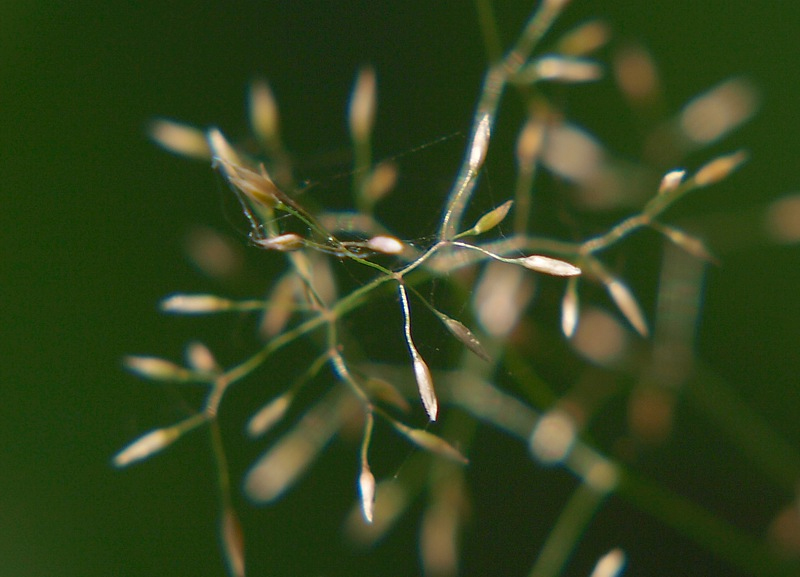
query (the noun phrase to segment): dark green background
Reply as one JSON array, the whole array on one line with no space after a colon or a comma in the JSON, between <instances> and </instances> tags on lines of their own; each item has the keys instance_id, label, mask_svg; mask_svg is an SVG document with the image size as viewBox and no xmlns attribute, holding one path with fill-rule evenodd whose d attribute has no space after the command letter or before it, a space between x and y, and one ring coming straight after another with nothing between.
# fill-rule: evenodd
<instances>
[{"instance_id":1,"label":"dark green background","mask_svg":"<svg viewBox=\"0 0 800 577\"><path fill-rule=\"evenodd\" d=\"M187 230L200 223L231 231L220 202L220 183L209 168L166 155L147 140L144 126L154 115L167 115L201 126L218 125L235 139L246 134L244 96L247 83L256 73L268 77L282 105L284 130L289 147L306 155L339 150L347 141L343 112L354 73L361 63L374 63L379 77L378 147L383 154L397 153L455 131L466 131L485 63L473 6L468 2L205 2L20 2L0 7L0 264L2 299L0 306L0 575L77 576L223 575L216 544L214 488L205 444L196 439L125 473L111 469L110 456L135 435L175 419L177 397L123 372L119 359L126 353L147 353L179 358L184 341L197 337L214 342L236 335L246 351L250 341L228 325L163 318L154 307L169 292L213 289L185 261L181 247ZM796 43L800 9L788 1L575 2L564 17L565 24L595 15L607 18L620 36L644 40L662 65L670 102L675 108L692 95L733 74L746 73L763 91L765 106L755 121L718 150L748 146L753 161L712 199L724 207L757 206L798 187L800 139L800 56ZM758 248L736 254L710 275L701 342L702 354L737 384L740 395L792 442L800 442L798 324L800 320L800 254L796 248ZM245 511L255 575L412 575L417 571L412 519L376 559L345 553L334 532L352 489L353 455L340 450L276 511ZM619 544L633 559L629 575L730 574L698 550L632 512L605 521L618 532L590 533L585 558L571 574L586 574L588 560ZM498 545L469 553L473 571L497 565L509 574L524 575L541 542L533 518L512 516L498 520ZM434 175L427 166L417 171L421 183L443 193L459 156L460 141L443 145L449 164ZM529 9L523 2L501 2L497 9L505 42L514 37ZM751 528L758 533L773 510L792 497L766 485ZM618 108L599 101L576 113L608 131ZM520 449L514 456L523 475L533 470ZM535 490L517 479L508 491ZM719 488L727 493L743 490L736 485Z\"/></svg>"}]
</instances>

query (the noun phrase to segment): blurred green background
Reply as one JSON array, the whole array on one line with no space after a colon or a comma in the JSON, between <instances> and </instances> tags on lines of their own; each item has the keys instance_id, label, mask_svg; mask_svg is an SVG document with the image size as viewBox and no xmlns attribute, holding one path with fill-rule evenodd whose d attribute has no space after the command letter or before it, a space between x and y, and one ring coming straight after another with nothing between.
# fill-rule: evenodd
<instances>
[{"instance_id":1,"label":"blurred green background","mask_svg":"<svg viewBox=\"0 0 800 577\"><path fill-rule=\"evenodd\" d=\"M187 339L239 340L238 358L251 348L248 333L236 324L165 318L156 311L156 302L170 292L214 289L185 260L184 236L196 224L234 233L221 199L226 190L208 167L177 159L156 148L146 137L146 123L155 116L168 116L200 126L218 125L234 139L246 135L245 89L254 75L268 77L282 107L283 133L290 149L310 157L342 151L347 143L344 111L355 70L364 63L374 64L379 78L378 154L398 153L456 131L467 132L485 63L474 7L470 2L186 2L77 1L4 3L0 11L0 266L2 277L0 361L0 575L53 576L223 575L215 534L216 502L206 444L195 438L142 465L120 473L109 466L112 454L141 431L173 421L179 397L124 373L120 359L131 352L179 358ZM797 188L800 177L800 53L796 40L800 8L788 1L583 2L574 0L559 28L595 15L609 20L618 36L643 40L661 65L668 98L675 109L693 95L734 74L747 74L763 92L763 108L757 118L716 150L750 149L753 160L727 185L710 193L720 208L756 207ZM794 446L800 441L799 393L800 250L762 246L737 253L710 274L700 341L701 354L736 385L738 394ZM273 510L243 510L254 575L411 575L417 572L413 516L376 556L350 553L334 535L353 488L354 455L344 451L326 457L307 483ZM689 542L619 504L602 535L589 531L584 559L569 574L586 574L590 561L615 545L631 555L630 575L735 575ZM481 528L501 541L469 555L472 574L523 575L535 556L544 528L534 529L535 508L518 519L515 494L544 491L525 482L534 468L520 448L495 487L499 510L485 516L499 525ZM699 500L719 496L718 508L751 506L733 514L756 535L791 495L728 461L697 458L671 468L673 476L691 475ZM444 144L445 167L421 161L414 175L428 194L444 194L464 141ZM505 43L514 38L531 7L525 2L498 2L496 9ZM578 114L609 131L619 106L598 101ZM348 170L346 160L327 168L329 175ZM242 448L243 466L259 447ZM708 487L701 477L730 482Z\"/></svg>"}]
</instances>

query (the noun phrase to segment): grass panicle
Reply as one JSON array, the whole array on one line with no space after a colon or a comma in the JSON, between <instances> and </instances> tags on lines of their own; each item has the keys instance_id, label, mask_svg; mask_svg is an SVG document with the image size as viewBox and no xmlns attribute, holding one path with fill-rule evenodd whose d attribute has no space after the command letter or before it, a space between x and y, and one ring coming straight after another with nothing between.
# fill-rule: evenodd
<instances>
[{"instance_id":1,"label":"grass panicle","mask_svg":"<svg viewBox=\"0 0 800 577\"><path fill-rule=\"evenodd\" d=\"M253 81L249 95L249 121L257 145L231 143L217 127L203 130L163 118L150 125L151 138L171 153L211 163L227 182L249 226L249 249L286 266L262 298L237 299L205 293L174 293L160 302L162 312L179 315L257 315L261 341L250 355L233 364L220 364L206 345L191 343L185 365L153 356L128 356L123 363L134 374L153 381L195 384L206 389L206 399L191 417L141 436L113 457L114 466L125 467L159 453L197 427L209 427L220 496L222 550L230 576L245 576L244 538L228 476L229 468L220 420L227 417L223 400L233 387L257 387L265 405L253 411L244 427L249 437L269 445L244 474L243 491L252 503L272 503L293 489L334 438L362 430L353 512L345 528L354 541L369 545L384 537L415 501L425 501L419 537L424 574L457 575L470 511L465 468L483 465L470 457L479 422L502 431L527 446L529 457L540 466L568 470L577 481L542 543L530 544L538 552L529 575L547 577L561 574L595 514L613 494L679 530L738 569L779 576L782 564L757 538L732 529L712 514L638 475L617 449L624 444L631 452L669 437L674 410L684 390L703 376L691 344L701 309L703 271L720 260L693 222L670 222L671 208L687 196L724 182L749 158L745 150L722 154L691 170L698 151L719 141L755 114L759 95L749 82L736 78L721 83L667 116L658 71L647 50L635 44L614 48L608 24L592 19L552 39L551 29L569 1L541 0L508 50L502 51L490 2L476 2L489 58L462 159L443 204L435 236L428 243L402 237L379 209L387 194L404 195L399 158L375 161L373 147L378 101L378 74L369 66L358 71L346 111L353 153L352 210L327 209L312 189L301 194L292 154L284 147L277 99L266 80ZM581 84L612 81L633 111L651 119L638 161L617 154L589 129L574 124L551 94L551 83ZM231 278L242 265L235 249L213 232L194 235L188 250L201 269L216 279ZM368 358L358 339L370 340L350 318L368 310L373 333L400 318L402 335L379 337L387 349L404 342L407 362ZM622 392L630 394L629 431L614 442L596 441L590 429L597 414ZM800 207L796 195L775 201L764 217L764 227L778 243L800 240ZM661 279L644 279L621 258L647 233L664 248ZM415 449L394 477L385 469L384 429L394 430ZM510 190L494 190L489 211L478 183L488 163L517 177ZM592 577L618 577L627 563L624 548L614 548L597 562ZM503 100L519 98L524 113L513 128L497 121ZM497 134L508 130L516 142L513 158L504 159L492 146ZM658 295L656 312L639 293L648 281ZM600 230L589 215L626 215ZM560 306L534 300L555 288ZM533 229L549 220L563 235ZM613 56L604 64L597 51L608 47ZM431 328L424 320L432 315L442 323ZM561 196L557 210L546 203Z\"/></svg>"}]
</instances>

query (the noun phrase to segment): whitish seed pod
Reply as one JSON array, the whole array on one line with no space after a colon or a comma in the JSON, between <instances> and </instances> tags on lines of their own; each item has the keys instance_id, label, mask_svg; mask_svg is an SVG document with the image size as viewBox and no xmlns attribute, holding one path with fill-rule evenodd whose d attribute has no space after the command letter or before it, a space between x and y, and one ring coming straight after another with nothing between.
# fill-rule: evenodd
<instances>
[{"instance_id":1,"label":"whitish seed pod","mask_svg":"<svg viewBox=\"0 0 800 577\"><path fill-rule=\"evenodd\" d=\"M266 404L251 417L247 424L247 433L252 438L260 437L265 434L275 426L285 415L294 397L294 396L289 390Z\"/></svg>"},{"instance_id":2,"label":"whitish seed pod","mask_svg":"<svg viewBox=\"0 0 800 577\"><path fill-rule=\"evenodd\" d=\"M382 538L402 515L412 501L409 496L407 491L398 479L388 479L377 484L373 519L371 523L365 523L362 507L360 503L350 511L346 523L346 530L350 538L356 543L363 546L370 546Z\"/></svg>"},{"instance_id":3,"label":"whitish seed pod","mask_svg":"<svg viewBox=\"0 0 800 577\"><path fill-rule=\"evenodd\" d=\"M662 179L659 187L658 194L663 194L676 189L683 181L686 171L681 169L676 169L665 174Z\"/></svg>"},{"instance_id":4,"label":"whitish seed pod","mask_svg":"<svg viewBox=\"0 0 800 577\"><path fill-rule=\"evenodd\" d=\"M186 350L186 357L187 365L197 372L209 374L220 374L221 368L209 348L201 342L192 342L187 345Z\"/></svg>"},{"instance_id":5,"label":"whitish seed pod","mask_svg":"<svg viewBox=\"0 0 800 577\"><path fill-rule=\"evenodd\" d=\"M591 573L590 577L618 577L621 575L626 563L626 558L625 554L621 549L615 548L610 551L600 558Z\"/></svg>"},{"instance_id":6,"label":"whitish seed pod","mask_svg":"<svg viewBox=\"0 0 800 577\"><path fill-rule=\"evenodd\" d=\"M274 250L282 252L289 252L298 250L304 246L304 239L295 233L287 233L278 236L262 239L254 239L254 243L258 246L270 250Z\"/></svg>"},{"instance_id":7,"label":"whitish seed pod","mask_svg":"<svg viewBox=\"0 0 800 577\"><path fill-rule=\"evenodd\" d=\"M411 324L410 311L406 289L404 285L400 284L398 286L404 320L404 332L408 348L412 358L413 368L419 392L423 405L430 420L435 421L438 414L438 403L434 389L432 377L429 368L419 353L413 341L411 333Z\"/></svg>"},{"instance_id":8,"label":"whitish seed pod","mask_svg":"<svg viewBox=\"0 0 800 577\"><path fill-rule=\"evenodd\" d=\"M532 66L530 72L533 80L545 80L569 83L587 82L596 80L602 77L603 73L602 67L594 61L581 58L554 55L543 57L535 61Z\"/></svg>"},{"instance_id":9,"label":"whitish seed pod","mask_svg":"<svg viewBox=\"0 0 800 577\"><path fill-rule=\"evenodd\" d=\"M366 244L367 248L384 254L393 255L402 254L406 246L400 240L395 237L384 235L379 235L369 239Z\"/></svg>"},{"instance_id":10,"label":"whitish seed pod","mask_svg":"<svg viewBox=\"0 0 800 577\"><path fill-rule=\"evenodd\" d=\"M469 155L469 166L472 171L478 171L485 160L488 149L490 138L490 115L487 113L482 116L475 129Z\"/></svg>"},{"instance_id":11,"label":"whitish seed pod","mask_svg":"<svg viewBox=\"0 0 800 577\"><path fill-rule=\"evenodd\" d=\"M432 377L429 368L414 347L412 354L413 367L420 395L425 409L431 421L436 421L438 413L438 401L434 390ZM413 342L408 346L413 347Z\"/></svg>"},{"instance_id":12,"label":"whitish seed pod","mask_svg":"<svg viewBox=\"0 0 800 577\"><path fill-rule=\"evenodd\" d=\"M178 439L180 435L180 430L175 426L166 428L156 429L140 437L131 443L114 456L113 461L114 465L119 468L124 467L136 462L147 458L161 451Z\"/></svg>"},{"instance_id":13,"label":"whitish seed pod","mask_svg":"<svg viewBox=\"0 0 800 577\"><path fill-rule=\"evenodd\" d=\"M156 357L144 356L126 356L123 361L124 366L129 370L143 377L154 380L165 381L183 381L192 380L196 375L191 371L170 361Z\"/></svg>"},{"instance_id":14,"label":"whitish seed pod","mask_svg":"<svg viewBox=\"0 0 800 577\"><path fill-rule=\"evenodd\" d=\"M201 160L209 160L212 153L203 131L191 126L164 119L158 119L149 126L149 133L152 139L163 148L176 154Z\"/></svg>"},{"instance_id":15,"label":"whitish seed pod","mask_svg":"<svg viewBox=\"0 0 800 577\"><path fill-rule=\"evenodd\" d=\"M650 333L643 313L638 303L630 289L620 279L610 279L605 284L607 290L610 296L625 317L641 336L646 337Z\"/></svg>"},{"instance_id":16,"label":"whitish seed pod","mask_svg":"<svg viewBox=\"0 0 800 577\"><path fill-rule=\"evenodd\" d=\"M228 299L222 298L215 295L203 294L176 294L168 297L161 301L160 308L163 312L182 314L201 314L221 312L232 309L233 302Z\"/></svg>"},{"instance_id":17,"label":"whitish seed pod","mask_svg":"<svg viewBox=\"0 0 800 577\"><path fill-rule=\"evenodd\" d=\"M569 277L576 276L581 274L581 269L565 261L549 257L538 255L531 255L526 257L511 259L507 262L520 265L534 271L555 276Z\"/></svg>"},{"instance_id":18,"label":"whitish seed pod","mask_svg":"<svg viewBox=\"0 0 800 577\"><path fill-rule=\"evenodd\" d=\"M362 514L368 523L372 523L374 518L375 496L376 485L374 476L371 471L367 463L364 463L359 477L359 490L361 501Z\"/></svg>"},{"instance_id":19,"label":"whitish seed pod","mask_svg":"<svg viewBox=\"0 0 800 577\"><path fill-rule=\"evenodd\" d=\"M569 339L573 336L578 323L579 313L579 306L577 288L577 277L573 277L568 280L562 301L561 320L562 333Z\"/></svg>"}]
</instances>

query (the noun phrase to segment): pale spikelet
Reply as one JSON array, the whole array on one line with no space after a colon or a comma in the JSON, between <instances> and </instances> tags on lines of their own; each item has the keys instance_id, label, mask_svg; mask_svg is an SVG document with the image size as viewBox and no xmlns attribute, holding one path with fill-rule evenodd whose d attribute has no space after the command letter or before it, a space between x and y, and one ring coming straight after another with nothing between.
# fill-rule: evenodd
<instances>
[{"instance_id":1,"label":"pale spikelet","mask_svg":"<svg viewBox=\"0 0 800 577\"><path fill-rule=\"evenodd\" d=\"M740 78L736 78L724 82L690 101L681 112L679 119L680 128L689 139L699 145L704 145L714 142L746 121L754 114L758 105L758 94L750 83Z\"/></svg>"},{"instance_id":2,"label":"pale spikelet","mask_svg":"<svg viewBox=\"0 0 800 577\"><path fill-rule=\"evenodd\" d=\"M428 451L462 464L466 464L469 462L467 458L453 446L440 437L423 429L410 428L396 421L392 423L395 429L416 445Z\"/></svg>"},{"instance_id":3,"label":"pale spikelet","mask_svg":"<svg viewBox=\"0 0 800 577\"><path fill-rule=\"evenodd\" d=\"M663 194L676 189L683 181L686 171L681 169L676 169L665 174L662 179L659 187L658 194Z\"/></svg>"},{"instance_id":4,"label":"pale spikelet","mask_svg":"<svg viewBox=\"0 0 800 577\"><path fill-rule=\"evenodd\" d=\"M162 312L181 314L202 314L222 312L230 310L234 303L228 299L222 298L215 295L205 294L174 294L162 300L159 305Z\"/></svg>"},{"instance_id":5,"label":"pale spikelet","mask_svg":"<svg viewBox=\"0 0 800 577\"><path fill-rule=\"evenodd\" d=\"M247 433L252 438L260 437L269 431L279 422L283 419L294 397L294 396L289 390L266 404L251 417L247 424Z\"/></svg>"},{"instance_id":6,"label":"pale spikelet","mask_svg":"<svg viewBox=\"0 0 800 577\"><path fill-rule=\"evenodd\" d=\"M698 187L708 186L724 179L728 176L748 159L748 155L746 151L741 150L730 154L719 157L709 162L698 170L693 179L695 183Z\"/></svg>"},{"instance_id":7,"label":"pale spikelet","mask_svg":"<svg viewBox=\"0 0 800 577\"><path fill-rule=\"evenodd\" d=\"M719 263L718 259L711 253L702 240L674 227L658 223L652 223L651 226L660 232L672 242L690 254L704 261L714 263Z\"/></svg>"},{"instance_id":8,"label":"pale spikelet","mask_svg":"<svg viewBox=\"0 0 800 577\"><path fill-rule=\"evenodd\" d=\"M531 80L545 80L572 83L587 82L596 80L602 77L603 71L601 66L595 62L586 59L566 56L550 55L541 58L534 62L530 70ZM522 73L526 75L527 70Z\"/></svg>"},{"instance_id":9,"label":"pale spikelet","mask_svg":"<svg viewBox=\"0 0 800 577\"><path fill-rule=\"evenodd\" d=\"M369 397L375 400L384 402L393 406L403 412L408 412L411 408L409 403L401 392L393 385L387 381L375 377L371 377L366 380L363 386Z\"/></svg>"},{"instance_id":10,"label":"pale spikelet","mask_svg":"<svg viewBox=\"0 0 800 577\"><path fill-rule=\"evenodd\" d=\"M469 153L469 168L473 171L477 171L482 165L486 157L488 150L490 138L490 115L487 113L482 116L475 129Z\"/></svg>"},{"instance_id":11,"label":"pale spikelet","mask_svg":"<svg viewBox=\"0 0 800 577\"><path fill-rule=\"evenodd\" d=\"M234 243L228 238L209 228L199 227L192 230L186 238L185 249L192 262L205 274L212 278L219 279L230 279L241 272L244 261L240 245Z\"/></svg>"},{"instance_id":12,"label":"pale spikelet","mask_svg":"<svg viewBox=\"0 0 800 577\"><path fill-rule=\"evenodd\" d=\"M457 571L459 555L458 547L459 525L458 502L458 497L437 495L437 499L426 508L422 521L419 540L420 556L425 575L458 575ZM448 487L439 491L441 493L451 493L458 490Z\"/></svg>"},{"instance_id":13,"label":"pale spikelet","mask_svg":"<svg viewBox=\"0 0 800 577\"><path fill-rule=\"evenodd\" d=\"M380 253L391 255L395 255L402 254L405 249L405 245L400 240L395 237L386 235L379 235L369 239L366 244L367 248Z\"/></svg>"},{"instance_id":14,"label":"pale spikelet","mask_svg":"<svg viewBox=\"0 0 800 577\"><path fill-rule=\"evenodd\" d=\"M433 386L433 380L429 368L417 351L413 348L412 355L413 367L420 395L425 409L431 421L436 421L438 413L438 403ZM413 343L409 343L409 348L413 347Z\"/></svg>"},{"instance_id":15,"label":"pale spikelet","mask_svg":"<svg viewBox=\"0 0 800 577\"><path fill-rule=\"evenodd\" d=\"M302 284L297 274L293 271L289 271L281 276L274 285L269 294L269 301L270 305L265 311L259 325L259 333L266 338L271 338L280 333L287 325L296 307L296 297Z\"/></svg>"},{"instance_id":16,"label":"pale spikelet","mask_svg":"<svg viewBox=\"0 0 800 577\"><path fill-rule=\"evenodd\" d=\"M530 270L555 276L568 277L576 276L581 274L581 269L565 261L549 257L538 255L531 255L526 257L511 259L507 262L518 264Z\"/></svg>"},{"instance_id":17,"label":"pale spikelet","mask_svg":"<svg viewBox=\"0 0 800 577\"><path fill-rule=\"evenodd\" d=\"M192 342L187 345L185 355L188 366L199 373L212 374L219 374L221 369L214 356L207 346L200 342Z\"/></svg>"},{"instance_id":18,"label":"pale spikelet","mask_svg":"<svg viewBox=\"0 0 800 577\"><path fill-rule=\"evenodd\" d=\"M266 207L274 207L279 201L281 194L278 188L266 172L262 165L260 172L256 172L239 165L235 165L225 164L226 174L231 185L243 192L247 197L253 201Z\"/></svg>"},{"instance_id":19,"label":"pale spikelet","mask_svg":"<svg viewBox=\"0 0 800 577\"><path fill-rule=\"evenodd\" d=\"M384 536L406 509L411 501L406 490L400 482L395 479L388 479L377 484L373 519L371 523L365 522L362 507L360 503L352 509L348 516L346 524L346 531L349 537L359 545L368 546L373 544Z\"/></svg>"},{"instance_id":20,"label":"pale spikelet","mask_svg":"<svg viewBox=\"0 0 800 577\"><path fill-rule=\"evenodd\" d=\"M148 356L126 356L123 360L124 366L129 370L143 377L154 380L167 381L184 381L191 380L196 376L191 371L170 361L161 358Z\"/></svg>"},{"instance_id":21,"label":"pale spikelet","mask_svg":"<svg viewBox=\"0 0 800 577\"><path fill-rule=\"evenodd\" d=\"M209 160L211 156L211 151L204 133L197 128L165 119L158 119L151 123L149 130L149 134L154 141L167 150L176 154L201 160Z\"/></svg>"},{"instance_id":22,"label":"pale spikelet","mask_svg":"<svg viewBox=\"0 0 800 577\"><path fill-rule=\"evenodd\" d=\"M563 461L569 453L577 437L577 432L574 420L569 414L561 410L556 409L549 412L540 418L533 430L529 440L529 448L533 456L543 464L552 465Z\"/></svg>"},{"instance_id":23,"label":"pale spikelet","mask_svg":"<svg viewBox=\"0 0 800 577\"><path fill-rule=\"evenodd\" d=\"M267 173L262 165L260 172L246 168L244 162L218 129L212 128L208 133L208 138L215 160L222 165L225 174L230 184L245 194L250 200L268 207L272 207L278 202L278 198L281 194L277 187Z\"/></svg>"},{"instance_id":24,"label":"pale spikelet","mask_svg":"<svg viewBox=\"0 0 800 577\"><path fill-rule=\"evenodd\" d=\"M768 206L764 214L763 223L764 230L768 237L774 241L780 243L792 243L800 241L800 194L795 193L785 196L774 201Z\"/></svg>"},{"instance_id":25,"label":"pale spikelet","mask_svg":"<svg viewBox=\"0 0 800 577\"><path fill-rule=\"evenodd\" d=\"M410 310L408 301L407 292L403 284L398 285L404 320L404 332L408 348L412 358L413 368L420 396L427 414L431 421L435 421L438 414L438 402L434 390L432 377L429 368L419 353L413 341L411 333L411 325Z\"/></svg>"},{"instance_id":26,"label":"pale spikelet","mask_svg":"<svg viewBox=\"0 0 800 577\"><path fill-rule=\"evenodd\" d=\"M581 312L580 322L570 343L579 354L589 361L603 367L614 367L624 360L630 344L628 334L617 317L593 307L586 307Z\"/></svg>"},{"instance_id":27,"label":"pale spikelet","mask_svg":"<svg viewBox=\"0 0 800 577\"><path fill-rule=\"evenodd\" d=\"M180 437L180 430L175 426L158 429L149 432L131 443L114 456L113 463L116 467L124 467L136 462L147 458L167 447Z\"/></svg>"},{"instance_id":28,"label":"pale spikelet","mask_svg":"<svg viewBox=\"0 0 800 577\"><path fill-rule=\"evenodd\" d=\"M244 165L239 155L225 138L219 129L213 128L207 132L207 140L213 154L214 158L223 164L227 172L228 167L235 167Z\"/></svg>"},{"instance_id":29,"label":"pale spikelet","mask_svg":"<svg viewBox=\"0 0 800 577\"><path fill-rule=\"evenodd\" d=\"M615 548L610 551L600 558L591 573L590 577L618 577L621 575L626 563L626 558L625 554L621 549Z\"/></svg>"},{"instance_id":30,"label":"pale spikelet","mask_svg":"<svg viewBox=\"0 0 800 577\"><path fill-rule=\"evenodd\" d=\"M275 250L281 252L290 252L298 250L304 246L305 242L303 238L294 233L286 233L274 237L259 239L255 239L253 242L258 246L270 250Z\"/></svg>"},{"instance_id":31,"label":"pale spikelet","mask_svg":"<svg viewBox=\"0 0 800 577\"><path fill-rule=\"evenodd\" d=\"M445 327L471 351L480 358L487 362L491 362L491 357L483 346L469 329L459 321L440 313L440 317L444 323Z\"/></svg>"},{"instance_id":32,"label":"pale spikelet","mask_svg":"<svg viewBox=\"0 0 800 577\"><path fill-rule=\"evenodd\" d=\"M556 52L566 55L577 56L588 54L597 50L606 45L611 35L609 27L606 23L598 20L592 20L578 26L564 35L558 42Z\"/></svg>"},{"instance_id":33,"label":"pale spikelet","mask_svg":"<svg viewBox=\"0 0 800 577\"><path fill-rule=\"evenodd\" d=\"M636 104L651 102L661 92L658 71L648 51L639 45L631 45L618 51L614 56L614 72L617 83L624 95L632 102Z\"/></svg>"},{"instance_id":34,"label":"pale spikelet","mask_svg":"<svg viewBox=\"0 0 800 577\"><path fill-rule=\"evenodd\" d=\"M373 204L387 195L396 186L398 175L398 169L396 163L389 161L385 161L377 164L369 173L362 186L361 192L368 201Z\"/></svg>"},{"instance_id":35,"label":"pale spikelet","mask_svg":"<svg viewBox=\"0 0 800 577\"><path fill-rule=\"evenodd\" d=\"M249 104L250 122L253 133L263 141L269 143L276 143L279 139L279 116L277 104L272 91L267 82L263 80L256 80L251 84L249 96Z\"/></svg>"},{"instance_id":36,"label":"pale spikelet","mask_svg":"<svg viewBox=\"0 0 800 577\"><path fill-rule=\"evenodd\" d=\"M525 171L530 171L537 161L541 153L544 141L545 133L545 126L540 120L529 117L519 135L516 145L516 155L517 161L521 169Z\"/></svg>"},{"instance_id":37,"label":"pale spikelet","mask_svg":"<svg viewBox=\"0 0 800 577\"><path fill-rule=\"evenodd\" d=\"M316 456L320 448L308 437L309 433L292 432L280 440L260 459L253 466L247 474L245 480L245 491L249 498L258 503L264 503L273 501L278 498L293 485L300 476L308 467Z\"/></svg>"},{"instance_id":38,"label":"pale spikelet","mask_svg":"<svg viewBox=\"0 0 800 577\"><path fill-rule=\"evenodd\" d=\"M573 277L568 281L562 301L561 306L561 326L563 334L569 339L573 336L578 323L579 313L579 308L577 288L577 277Z\"/></svg>"},{"instance_id":39,"label":"pale spikelet","mask_svg":"<svg viewBox=\"0 0 800 577\"><path fill-rule=\"evenodd\" d=\"M556 174L570 181L581 183L587 183L596 177L606 160L606 155L600 143L586 131L573 125L567 124L562 124L548 128L542 160L546 167Z\"/></svg>"},{"instance_id":40,"label":"pale spikelet","mask_svg":"<svg viewBox=\"0 0 800 577\"><path fill-rule=\"evenodd\" d=\"M344 419L353 414L353 409L359 402L339 389L331 392L306 413L297 424L258 459L246 474L244 486L245 492L249 498L258 503L271 502L283 495L307 469L339 429Z\"/></svg>"},{"instance_id":41,"label":"pale spikelet","mask_svg":"<svg viewBox=\"0 0 800 577\"><path fill-rule=\"evenodd\" d=\"M220 521L220 538L225 558L229 573L232 577L245 577L245 560L244 539L241 524L235 511L232 507L226 506L222 513Z\"/></svg>"},{"instance_id":42,"label":"pale spikelet","mask_svg":"<svg viewBox=\"0 0 800 577\"><path fill-rule=\"evenodd\" d=\"M534 275L527 274L521 268L507 266L499 262L490 262L485 268L474 295L474 308L478 321L486 333L497 338L505 337L516 325L532 297L534 292Z\"/></svg>"},{"instance_id":43,"label":"pale spikelet","mask_svg":"<svg viewBox=\"0 0 800 577\"><path fill-rule=\"evenodd\" d=\"M625 317L641 336L645 337L649 334L649 330L646 321L639 305L629 288L620 279L610 279L606 284L606 288L610 296Z\"/></svg>"},{"instance_id":44,"label":"pale spikelet","mask_svg":"<svg viewBox=\"0 0 800 577\"><path fill-rule=\"evenodd\" d=\"M293 263L297 266L298 262L305 260L310 269L309 269L307 278L310 284L314 287L315 295L319 297L326 306L330 306L337 301L338 295L337 283L332 266L332 260L317 252L310 253L308 260L304 259L307 253L303 252L292 253ZM301 264L298 269L304 265Z\"/></svg>"},{"instance_id":45,"label":"pale spikelet","mask_svg":"<svg viewBox=\"0 0 800 577\"><path fill-rule=\"evenodd\" d=\"M355 142L363 142L369 140L374 125L376 109L376 78L374 70L370 67L365 67L359 71L350 100L348 113L349 125L351 136Z\"/></svg>"},{"instance_id":46,"label":"pale spikelet","mask_svg":"<svg viewBox=\"0 0 800 577\"><path fill-rule=\"evenodd\" d=\"M367 463L364 463L358 480L362 513L365 519L368 523L372 523L374 519L375 495L376 488L375 479Z\"/></svg>"},{"instance_id":47,"label":"pale spikelet","mask_svg":"<svg viewBox=\"0 0 800 577\"><path fill-rule=\"evenodd\" d=\"M494 228L502 222L505 218L513 205L513 201L509 200L485 214L477 221L473 227L468 230L457 235L456 238L460 238L466 236L479 235Z\"/></svg>"}]
</instances>

